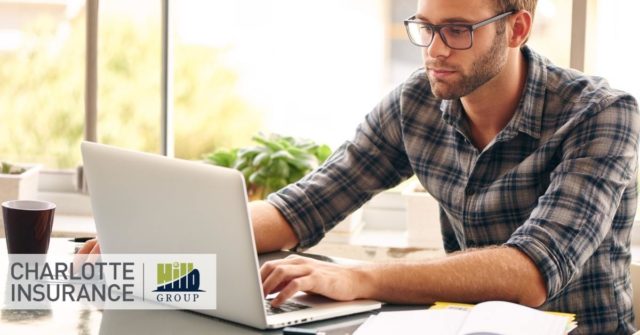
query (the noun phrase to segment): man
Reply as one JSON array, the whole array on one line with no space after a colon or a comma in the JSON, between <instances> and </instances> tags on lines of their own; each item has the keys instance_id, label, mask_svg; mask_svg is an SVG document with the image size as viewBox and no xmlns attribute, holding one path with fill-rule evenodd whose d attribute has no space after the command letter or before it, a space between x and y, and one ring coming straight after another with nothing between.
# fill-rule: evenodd
<instances>
[{"instance_id":1,"label":"man","mask_svg":"<svg viewBox=\"0 0 640 335\"><path fill-rule=\"evenodd\" d=\"M577 72L556 67L524 45L530 33L536 0L419 0L417 14L405 23L413 43L421 46L425 65L385 98L359 126L354 140L346 142L320 169L262 201L250 203L257 247L260 252L290 248L305 249L317 243L334 224L380 191L393 186L414 174L439 203L445 250L451 254L442 259L356 266L341 266L298 257L266 263L261 269L265 293L280 292L272 304L277 306L298 291L312 292L340 300L371 298L388 302L426 304L439 300L466 302L505 300L543 309L576 313L579 325L574 334L630 333L634 331L629 270L629 235L636 209L637 140L640 128L637 104L630 95L611 89L604 80L585 76ZM89 243L82 251L87 253L95 244Z\"/></svg>"}]
</instances>

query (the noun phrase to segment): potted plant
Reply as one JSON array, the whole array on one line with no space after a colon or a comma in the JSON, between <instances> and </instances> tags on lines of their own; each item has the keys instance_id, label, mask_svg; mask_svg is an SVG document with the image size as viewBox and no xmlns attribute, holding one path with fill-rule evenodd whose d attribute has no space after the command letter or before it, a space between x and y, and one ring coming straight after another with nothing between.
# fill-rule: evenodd
<instances>
[{"instance_id":1,"label":"potted plant","mask_svg":"<svg viewBox=\"0 0 640 335\"><path fill-rule=\"evenodd\" d=\"M236 169L242 172L245 178L249 200L255 200L264 199L269 194L289 184L297 181L327 159L333 153L327 145L320 145L310 140L302 139L274 134L267 136L260 134L251 138L258 145L232 149L219 149L205 156L205 161L211 164Z\"/></svg>"},{"instance_id":2,"label":"potted plant","mask_svg":"<svg viewBox=\"0 0 640 335\"><path fill-rule=\"evenodd\" d=\"M0 173L0 203L10 200L25 199L36 199L37 195L38 180L40 165L16 164L12 164L5 162L1 162ZM0 237L4 237L4 225L2 217L0 215Z\"/></svg>"}]
</instances>

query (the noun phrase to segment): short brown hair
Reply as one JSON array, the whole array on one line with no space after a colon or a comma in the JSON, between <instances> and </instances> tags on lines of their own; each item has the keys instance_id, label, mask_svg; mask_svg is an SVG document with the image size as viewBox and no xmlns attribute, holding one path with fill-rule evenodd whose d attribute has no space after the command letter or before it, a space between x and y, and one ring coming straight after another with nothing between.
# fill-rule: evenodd
<instances>
[{"instance_id":1,"label":"short brown hair","mask_svg":"<svg viewBox=\"0 0 640 335\"><path fill-rule=\"evenodd\" d=\"M537 4L537 0L496 0L497 8L498 13L502 13L508 11L516 11L525 10L531 13L532 17L534 16L535 10Z\"/></svg>"},{"instance_id":2,"label":"short brown hair","mask_svg":"<svg viewBox=\"0 0 640 335\"><path fill-rule=\"evenodd\" d=\"M526 10L531 14L532 20L534 16L537 3L537 0L496 0L496 7L497 13L503 13L509 11L515 11ZM505 24L502 20L497 24L498 33L502 33L504 30ZM528 42L528 36L523 43L523 45Z\"/></svg>"}]
</instances>

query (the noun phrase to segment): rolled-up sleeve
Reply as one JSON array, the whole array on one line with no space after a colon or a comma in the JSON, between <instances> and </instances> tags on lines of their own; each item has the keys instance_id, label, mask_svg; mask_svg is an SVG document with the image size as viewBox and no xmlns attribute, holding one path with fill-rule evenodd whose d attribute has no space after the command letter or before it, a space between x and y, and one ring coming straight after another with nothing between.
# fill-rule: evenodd
<instances>
[{"instance_id":1,"label":"rolled-up sleeve","mask_svg":"<svg viewBox=\"0 0 640 335\"><path fill-rule=\"evenodd\" d=\"M399 117L400 109L400 93L403 86L399 86L380 102L358 127L353 140L345 142L324 164L299 181L284 188L268 197L268 201L280 211L292 227L300 242L296 249L307 248L315 244L337 223L359 207L377 193L393 186L412 174L411 168L403 144Z\"/></svg>"},{"instance_id":2,"label":"rolled-up sleeve","mask_svg":"<svg viewBox=\"0 0 640 335\"><path fill-rule=\"evenodd\" d=\"M638 108L634 99L627 95L602 99L598 104L584 105L583 118L577 118L560 129L557 138L563 141L560 152L553 153L560 160L551 173L550 184L526 222L516 230L505 244L518 248L528 255L538 267L546 281L548 298L552 298L561 292L581 271L582 267L598 248L611 229L613 219L625 190L635 184L637 168L638 134L640 130Z\"/></svg>"}]
</instances>

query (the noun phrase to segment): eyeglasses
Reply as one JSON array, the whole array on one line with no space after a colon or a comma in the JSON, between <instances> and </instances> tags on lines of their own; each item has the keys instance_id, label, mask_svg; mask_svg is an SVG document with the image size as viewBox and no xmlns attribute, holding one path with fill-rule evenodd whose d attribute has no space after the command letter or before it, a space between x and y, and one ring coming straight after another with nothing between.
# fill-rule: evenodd
<instances>
[{"instance_id":1,"label":"eyeglasses","mask_svg":"<svg viewBox=\"0 0 640 335\"><path fill-rule=\"evenodd\" d=\"M459 50L465 50L471 48L473 44L473 32L479 28L499 20L515 13L515 11L508 11L477 23L473 24L452 23L452 24L435 25L416 20L415 15L404 21L404 22L410 41L414 44L421 47L428 47L433 43L435 32L439 34L442 40L449 48Z\"/></svg>"}]
</instances>

